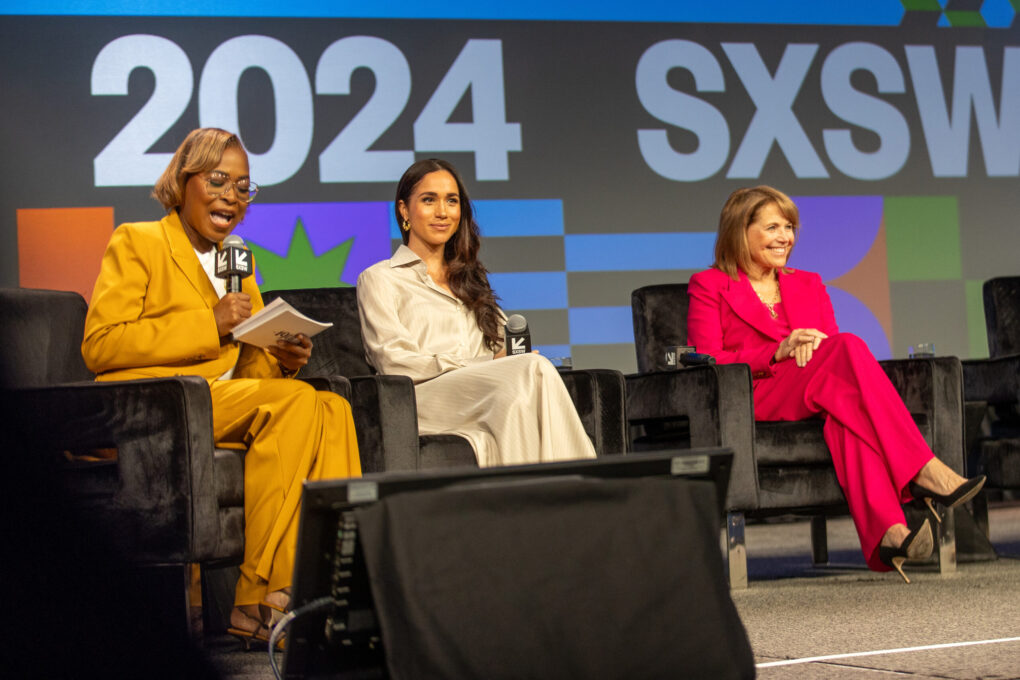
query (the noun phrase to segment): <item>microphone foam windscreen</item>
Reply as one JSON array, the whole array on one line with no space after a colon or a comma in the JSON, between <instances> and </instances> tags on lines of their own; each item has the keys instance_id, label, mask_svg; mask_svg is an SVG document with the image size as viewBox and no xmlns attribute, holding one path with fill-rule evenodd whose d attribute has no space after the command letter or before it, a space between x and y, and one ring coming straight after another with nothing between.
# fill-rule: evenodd
<instances>
[{"instance_id":1,"label":"microphone foam windscreen","mask_svg":"<svg viewBox=\"0 0 1020 680\"><path fill-rule=\"evenodd\" d=\"M524 332L527 328L527 323L525 318L519 314L514 314L507 318L506 327L510 332L517 333Z\"/></svg>"}]
</instances>

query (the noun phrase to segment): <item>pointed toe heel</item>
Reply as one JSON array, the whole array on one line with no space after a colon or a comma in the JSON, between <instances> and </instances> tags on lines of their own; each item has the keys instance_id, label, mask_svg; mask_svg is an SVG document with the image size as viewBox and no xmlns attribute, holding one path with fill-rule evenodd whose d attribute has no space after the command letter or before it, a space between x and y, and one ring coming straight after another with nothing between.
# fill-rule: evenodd
<instances>
[{"instance_id":1,"label":"pointed toe heel","mask_svg":"<svg viewBox=\"0 0 1020 680\"><path fill-rule=\"evenodd\" d=\"M903 570L903 564L909 560L921 560L926 559L931 555L934 548L934 541L929 520L925 519L921 525L907 536L897 548L879 546L879 558L882 563L896 570L908 585L910 580Z\"/></svg>"},{"instance_id":2,"label":"pointed toe heel","mask_svg":"<svg viewBox=\"0 0 1020 680\"><path fill-rule=\"evenodd\" d=\"M965 481L948 494L938 494L933 491L914 482L909 483L908 490L914 498L923 500L928 507L936 521L940 523L943 519L933 504L937 502L945 508L950 509L970 500L980 491L986 480L986 476L982 475Z\"/></svg>"}]
</instances>

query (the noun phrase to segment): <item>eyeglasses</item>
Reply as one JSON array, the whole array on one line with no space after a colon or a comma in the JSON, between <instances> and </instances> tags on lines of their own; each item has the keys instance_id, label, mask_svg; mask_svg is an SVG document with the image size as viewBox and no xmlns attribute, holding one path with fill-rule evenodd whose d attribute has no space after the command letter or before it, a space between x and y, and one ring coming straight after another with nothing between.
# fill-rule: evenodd
<instances>
[{"instance_id":1,"label":"eyeglasses","mask_svg":"<svg viewBox=\"0 0 1020 680\"><path fill-rule=\"evenodd\" d=\"M238 200L247 203L251 203L255 198L259 190L258 185L246 178L231 182L229 176L223 173L217 172L211 172L205 181L205 188L209 197L214 198L218 197L224 194L232 187Z\"/></svg>"}]
</instances>

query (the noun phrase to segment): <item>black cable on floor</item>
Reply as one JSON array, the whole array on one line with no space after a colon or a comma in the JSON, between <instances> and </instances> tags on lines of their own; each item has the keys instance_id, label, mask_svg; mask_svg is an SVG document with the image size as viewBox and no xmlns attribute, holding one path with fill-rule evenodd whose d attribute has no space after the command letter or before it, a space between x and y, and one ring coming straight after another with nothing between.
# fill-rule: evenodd
<instances>
[{"instance_id":1,"label":"black cable on floor","mask_svg":"<svg viewBox=\"0 0 1020 680\"><path fill-rule=\"evenodd\" d=\"M325 596L316 599L303 606L289 612L278 622L271 632L268 644L268 653L272 670L277 680L283 680L277 664L275 653L277 642L294 620L298 618L334 605L334 601L331 597Z\"/></svg>"}]
</instances>

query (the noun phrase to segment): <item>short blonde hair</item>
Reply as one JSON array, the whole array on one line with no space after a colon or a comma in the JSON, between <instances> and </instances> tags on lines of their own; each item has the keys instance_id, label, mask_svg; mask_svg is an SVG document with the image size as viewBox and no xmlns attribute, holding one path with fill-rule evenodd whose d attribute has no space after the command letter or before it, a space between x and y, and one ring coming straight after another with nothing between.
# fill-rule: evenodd
<instances>
[{"instance_id":1,"label":"short blonde hair","mask_svg":"<svg viewBox=\"0 0 1020 680\"><path fill-rule=\"evenodd\" d=\"M186 183L192 176L215 168L221 162L224 152L229 148L237 148L246 153L240 140L236 134L217 128L199 128L190 132L175 152L170 163L157 181L151 195L160 202L168 213L183 204Z\"/></svg>"},{"instance_id":2,"label":"short blonde hair","mask_svg":"<svg viewBox=\"0 0 1020 680\"><path fill-rule=\"evenodd\" d=\"M715 249L715 261L713 266L728 274L734 281L739 278L738 271L748 272L752 265L752 261L746 233L749 226L754 222L762 208L774 204L783 216L793 225L795 240L800 231L799 212L793 201L784 193L771 187L762 185L756 187L738 189L729 196L721 212Z\"/></svg>"}]
</instances>

